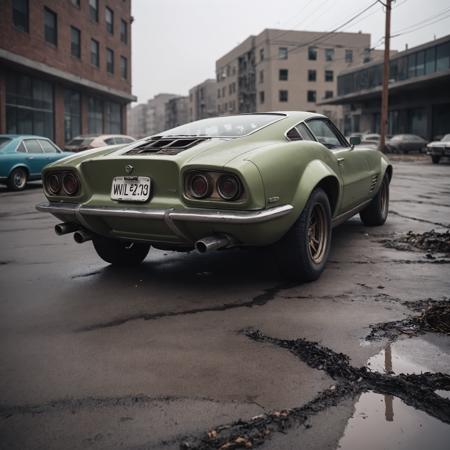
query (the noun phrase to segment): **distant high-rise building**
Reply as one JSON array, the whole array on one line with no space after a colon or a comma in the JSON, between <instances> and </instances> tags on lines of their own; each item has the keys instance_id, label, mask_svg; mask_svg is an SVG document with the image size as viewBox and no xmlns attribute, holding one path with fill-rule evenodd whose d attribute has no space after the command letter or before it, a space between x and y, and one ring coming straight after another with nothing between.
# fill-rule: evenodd
<instances>
[{"instance_id":1,"label":"distant high-rise building","mask_svg":"<svg viewBox=\"0 0 450 450\"><path fill-rule=\"evenodd\" d=\"M339 32L335 33L266 29L256 36L251 36L216 62L217 88L217 114L228 114L282 110L303 110L323 113L339 123L343 120L342 110L341 106L317 106L321 99L330 98L336 95L336 79L339 72L347 68L361 63L371 58L370 50L370 34Z\"/></svg>"},{"instance_id":2,"label":"distant high-rise building","mask_svg":"<svg viewBox=\"0 0 450 450\"><path fill-rule=\"evenodd\" d=\"M203 82L195 86L189 90L189 121L192 121L217 116L217 82L213 79L208 79Z\"/></svg>"},{"instance_id":3,"label":"distant high-rise building","mask_svg":"<svg viewBox=\"0 0 450 450\"><path fill-rule=\"evenodd\" d=\"M188 122L188 118L189 98L186 96L179 96L168 100L165 106L165 129L173 128Z\"/></svg>"},{"instance_id":4,"label":"distant high-rise building","mask_svg":"<svg viewBox=\"0 0 450 450\"><path fill-rule=\"evenodd\" d=\"M61 146L78 134L127 133L126 115L127 104L137 99L131 94L131 0L108 0L107 5L103 1L1 0L0 5L0 133L36 134L49 137Z\"/></svg>"}]
</instances>

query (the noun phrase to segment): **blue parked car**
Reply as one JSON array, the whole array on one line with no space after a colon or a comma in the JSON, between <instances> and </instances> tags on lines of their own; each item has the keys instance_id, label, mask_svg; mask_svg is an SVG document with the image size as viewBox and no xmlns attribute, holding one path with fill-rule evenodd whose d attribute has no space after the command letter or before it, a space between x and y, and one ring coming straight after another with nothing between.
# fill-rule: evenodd
<instances>
[{"instance_id":1,"label":"blue parked car","mask_svg":"<svg viewBox=\"0 0 450 450\"><path fill-rule=\"evenodd\" d=\"M44 166L52 162L73 154L69 152L64 152L49 139L44 137L29 135L6 135L0 135L0 183L7 184L10 189L15 190L21 190L25 188L28 181L37 180L41 179L41 172Z\"/></svg>"}]
</instances>

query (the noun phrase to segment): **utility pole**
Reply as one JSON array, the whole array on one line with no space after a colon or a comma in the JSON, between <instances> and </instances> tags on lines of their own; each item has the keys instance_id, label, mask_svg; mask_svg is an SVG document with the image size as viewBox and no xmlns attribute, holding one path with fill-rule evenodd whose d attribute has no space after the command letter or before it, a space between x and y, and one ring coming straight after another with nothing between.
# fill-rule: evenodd
<instances>
[{"instance_id":1,"label":"utility pole","mask_svg":"<svg viewBox=\"0 0 450 450\"><path fill-rule=\"evenodd\" d=\"M385 138L388 131L388 105L389 103L388 88L390 72L389 70L390 42L391 14L391 6L392 0L386 0L386 4L382 3L386 8L384 50L384 60L383 83L381 105L380 143L380 150L384 152L385 150Z\"/></svg>"}]
</instances>

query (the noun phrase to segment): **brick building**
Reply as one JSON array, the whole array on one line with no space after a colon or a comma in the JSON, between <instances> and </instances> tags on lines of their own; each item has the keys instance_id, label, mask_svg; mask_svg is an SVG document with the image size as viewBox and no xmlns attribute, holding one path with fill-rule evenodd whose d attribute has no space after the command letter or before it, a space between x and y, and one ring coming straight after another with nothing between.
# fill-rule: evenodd
<instances>
[{"instance_id":1,"label":"brick building","mask_svg":"<svg viewBox=\"0 0 450 450\"><path fill-rule=\"evenodd\" d=\"M31 133L49 137L61 146L78 134L127 133L126 105L136 99L131 93L131 0L1 0L0 5L0 133Z\"/></svg>"}]
</instances>

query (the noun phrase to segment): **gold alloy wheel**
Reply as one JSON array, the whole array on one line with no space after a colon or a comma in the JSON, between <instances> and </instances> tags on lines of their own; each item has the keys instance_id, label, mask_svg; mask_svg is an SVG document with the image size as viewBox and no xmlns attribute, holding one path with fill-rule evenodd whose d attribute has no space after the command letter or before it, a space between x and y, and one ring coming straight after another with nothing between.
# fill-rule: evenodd
<instances>
[{"instance_id":1,"label":"gold alloy wheel","mask_svg":"<svg viewBox=\"0 0 450 450\"><path fill-rule=\"evenodd\" d=\"M387 216L388 202L388 184L384 181L382 182L380 193L380 210L382 214L383 218Z\"/></svg>"},{"instance_id":2,"label":"gold alloy wheel","mask_svg":"<svg viewBox=\"0 0 450 450\"><path fill-rule=\"evenodd\" d=\"M321 204L317 203L314 207L311 214L308 229L308 249L310 256L314 263L319 264L321 263L326 252L328 240L328 225L324 208Z\"/></svg>"}]
</instances>

